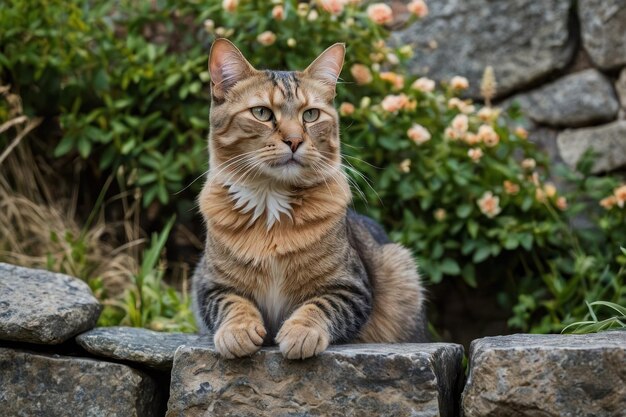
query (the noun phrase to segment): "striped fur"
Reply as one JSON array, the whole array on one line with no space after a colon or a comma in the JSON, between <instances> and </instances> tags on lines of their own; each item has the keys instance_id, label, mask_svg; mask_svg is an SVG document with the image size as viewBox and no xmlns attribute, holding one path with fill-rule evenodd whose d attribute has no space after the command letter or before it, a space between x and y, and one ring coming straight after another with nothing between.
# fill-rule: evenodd
<instances>
[{"instance_id":1,"label":"striped fur","mask_svg":"<svg viewBox=\"0 0 626 417\"><path fill-rule=\"evenodd\" d=\"M425 341L422 291L415 263L407 250L390 242L376 223L347 209L351 199L350 188L341 169L337 114L333 106L335 84L343 59L343 44L331 47L303 72L259 71L253 69L234 46L225 40L217 40L211 55L212 95L209 176L198 201L207 226L206 249L193 277L193 297L197 320L203 331L212 333L217 350L227 358L251 355L264 344L278 343L286 358L306 358L320 353L331 343ZM255 118L249 109L261 105L272 110L274 117L264 122ZM302 113L311 108L320 109L319 119L305 123ZM294 152L292 138L301 140Z\"/></svg>"}]
</instances>

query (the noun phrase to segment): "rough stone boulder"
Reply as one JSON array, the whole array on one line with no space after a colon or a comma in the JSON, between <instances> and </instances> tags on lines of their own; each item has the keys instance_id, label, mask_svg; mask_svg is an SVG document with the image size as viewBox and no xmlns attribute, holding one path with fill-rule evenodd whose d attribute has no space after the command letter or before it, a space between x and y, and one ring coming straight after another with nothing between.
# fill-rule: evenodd
<instances>
[{"instance_id":1,"label":"rough stone boulder","mask_svg":"<svg viewBox=\"0 0 626 417\"><path fill-rule=\"evenodd\" d=\"M615 119L619 108L619 103L610 81L603 75L595 69L590 69L569 75L528 93L516 96L514 100L518 102L526 115L535 122L551 126L560 126L575 127L611 121Z\"/></svg>"},{"instance_id":2,"label":"rough stone boulder","mask_svg":"<svg viewBox=\"0 0 626 417\"><path fill-rule=\"evenodd\" d=\"M0 415L5 416L44 416L48 417L87 416L153 417L157 415L161 406L155 381L146 374L124 365L83 358L31 353L24 351L0 348Z\"/></svg>"},{"instance_id":3,"label":"rough stone boulder","mask_svg":"<svg viewBox=\"0 0 626 417\"><path fill-rule=\"evenodd\" d=\"M626 109L626 68L622 69L622 70L618 79L615 86L621 105L623 109Z\"/></svg>"},{"instance_id":4,"label":"rough stone boulder","mask_svg":"<svg viewBox=\"0 0 626 417\"><path fill-rule=\"evenodd\" d=\"M490 416L507 417L564 416L568 417L583 416L605 417L614 416L623 416L626 409L626 331L585 335L518 335L491 337L476 340L471 343L469 377L462 397L462 409L465 417L477 417Z\"/></svg>"},{"instance_id":5,"label":"rough stone boulder","mask_svg":"<svg viewBox=\"0 0 626 417\"><path fill-rule=\"evenodd\" d=\"M498 83L498 95L503 95L526 86L568 65L574 55L575 41L570 32L570 20L571 0L514 0L502 1L480 0L439 0L429 2L430 14L422 20L395 33L394 38L401 43L414 45L415 54L410 65L415 74L426 74L438 80L448 80L455 75L463 75L470 79L470 96L479 96L479 85L485 66L493 66Z\"/></svg>"},{"instance_id":6,"label":"rough stone boulder","mask_svg":"<svg viewBox=\"0 0 626 417\"><path fill-rule=\"evenodd\" d=\"M203 346L208 347L212 345L208 338L203 338L197 335L180 333L162 333L140 328L118 327L93 329L76 337L77 343L93 355L134 362L153 368L163 370L171 369L175 351L181 345Z\"/></svg>"},{"instance_id":7,"label":"rough stone boulder","mask_svg":"<svg viewBox=\"0 0 626 417\"><path fill-rule=\"evenodd\" d=\"M626 64L626 0L578 0L578 11L581 28L583 45L591 58L598 67L605 69L612 69Z\"/></svg>"},{"instance_id":8,"label":"rough stone boulder","mask_svg":"<svg viewBox=\"0 0 626 417\"><path fill-rule=\"evenodd\" d=\"M75 278L66 275L0 263L0 340L5 340L43 344L59 344L78 334L94 327L101 311L101 306L93 295L87 284Z\"/></svg>"},{"instance_id":9,"label":"rough stone boulder","mask_svg":"<svg viewBox=\"0 0 626 417\"><path fill-rule=\"evenodd\" d=\"M558 135L557 140L558 149L563 160L570 166L574 167L588 149L592 149L598 155L592 170L595 173L610 171L626 165L626 121L619 121L596 127L566 130Z\"/></svg>"},{"instance_id":10,"label":"rough stone boulder","mask_svg":"<svg viewBox=\"0 0 626 417\"><path fill-rule=\"evenodd\" d=\"M332 347L317 357L301 361L285 360L276 348L263 349L249 358L233 360L221 359L214 350L194 347L180 347L175 355L167 417L222 416L240 417L247 416L337 416L348 417L391 416L398 417L421 416L456 416L457 394L462 382L463 346L451 344L397 344L393 345L348 345Z\"/></svg>"}]
</instances>

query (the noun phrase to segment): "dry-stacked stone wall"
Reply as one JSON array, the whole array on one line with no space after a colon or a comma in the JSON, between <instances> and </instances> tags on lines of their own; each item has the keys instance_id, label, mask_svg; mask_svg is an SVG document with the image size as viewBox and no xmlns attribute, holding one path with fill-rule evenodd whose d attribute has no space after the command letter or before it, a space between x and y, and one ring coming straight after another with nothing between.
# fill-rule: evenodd
<instances>
[{"instance_id":1,"label":"dry-stacked stone wall","mask_svg":"<svg viewBox=\"0 0 626 417\"><path fill-rule=\"evenodd\" d=\"M77 278L0 263L0 414L4 417L33 416L129 416L133 417L256 416L286 417L303 416L394 416L399 417L472 416L621 416L626 408L626 330L579 336L551 335L515 335L478 339L471 344L467 379L463 367L463 346L447 343L415 344L369 344L333 346L315 358L299 361L285 360L276 348L265 348L248 358L229 360L220 358L209 338L190 334L165 334L144 329L117 327L92 329L102 309L88 287Z\"/></svg>"},{"instance_id":2,"label":"dry-stacked stone wall","mask_svg":"<svg viewBox=\"0 0 626 417\"><path fill-rule=\"evenodd\" d=\"M563 161L573 167L588 148L592 148L600 155L592 171L597 173L624 169L626 165L626 0L511 0L503 1L481 0L438 0L429 2L430 15L408 27L400 26L393 35L398 42L413 45L415 53L410 66L414 73L445 81L456 75L466 76L470 81L469 95L480 100L479 85L485 67L493 66L498 84L497 103L505 107L516 101L527 116L532 139L544 146L555 161ZM406 1L389 0L397 14L402 15Z\"/></svg>"}]
</instances>

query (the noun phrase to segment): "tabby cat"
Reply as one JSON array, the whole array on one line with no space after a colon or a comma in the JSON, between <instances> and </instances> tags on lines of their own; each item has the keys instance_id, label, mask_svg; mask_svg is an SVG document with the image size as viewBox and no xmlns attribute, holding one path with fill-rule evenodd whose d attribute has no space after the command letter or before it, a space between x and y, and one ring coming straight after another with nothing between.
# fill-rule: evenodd
<instances>
[{"instance_id":1,"label":"tabby cat","mask_svg":"<svg viewBox=\"0 0 626 417\"><path fill-rule=\"evenodd\" d=\"M278 343L282 354L289 359L303 359L319 354L332 343L361 342L408 342L425 341L424 295L415 263L408 250L389 241L384 232L373 220L348 210L351 199L350 187L341 166L338 116L333 104L336 84L343 64L345 49L344 44L335 44L322 53L306 70L293 72L254 69L233 44L224 39L217 39L212 47L209 60L212 102L210 114L210 171L198 202L207 226L206 249L193 277L194 310L202 331L212 333L217 351L227 359L251 355L265 344Z\"/></svg>"}]
</instances>

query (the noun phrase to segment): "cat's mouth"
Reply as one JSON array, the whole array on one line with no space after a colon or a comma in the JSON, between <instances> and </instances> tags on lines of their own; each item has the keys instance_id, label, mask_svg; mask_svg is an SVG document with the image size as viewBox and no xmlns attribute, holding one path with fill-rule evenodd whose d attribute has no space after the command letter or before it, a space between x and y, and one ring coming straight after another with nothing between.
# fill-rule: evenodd
<instances>
[{"instance_id":1,"label":"cat's mouth","mask_svg":"<svg viewBox=\"0 0 626 417\"><path fill-rule=\"evenodd\" d=\"M297 156L298 155L293 154L291 155L287 155L273 162L271 165L275 167L300 166L304 166L304 165Z\"/></svg>"}]
</instances>

